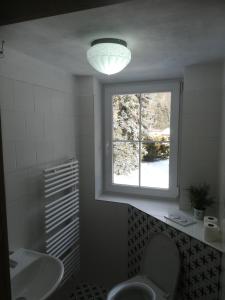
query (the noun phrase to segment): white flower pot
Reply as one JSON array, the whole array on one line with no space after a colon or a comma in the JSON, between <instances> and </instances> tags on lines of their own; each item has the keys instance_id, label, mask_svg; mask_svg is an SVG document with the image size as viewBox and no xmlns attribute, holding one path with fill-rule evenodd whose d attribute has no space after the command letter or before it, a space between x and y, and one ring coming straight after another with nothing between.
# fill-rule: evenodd
<instances>
[{"instance_id":1,"label":"white flower pot","mask_svg":"<svg viewBox=\"0 0 225 300\"><path fill-rule=\"evenodd\" d=\"M199 220L203 220L205 211L203 210L201 210L194 208L194 217Z\"/></svg>"}]
</instances>

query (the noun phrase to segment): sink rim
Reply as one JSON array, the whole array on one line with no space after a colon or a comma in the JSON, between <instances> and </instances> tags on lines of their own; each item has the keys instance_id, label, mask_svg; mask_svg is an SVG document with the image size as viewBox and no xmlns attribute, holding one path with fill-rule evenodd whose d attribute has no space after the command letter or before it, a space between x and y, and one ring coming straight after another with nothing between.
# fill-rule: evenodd
<instances>
[{"instance_id":1,"label":"sink rim","mask_svg":"<svg viewBox=\"0 0 225 300\"><path fill-rule=\"evenodd\" d=\"M48 260L52 260L50 261L58 264L60 272L55 276L55 280L54 284L52 284L51 288L40 297L39 300L43 300L49 297L56 289L60 283L63 277L64 273L64 266L62 262L62 261L57 258L47 254L36 251L23 248L21 248L17 250L11 255L10 254L10 259L16 260L18 262L18 266L16 266L13 270L12 268L10 273L11 281L11 290L13 295L13 281L18 277L19 279L20 273L22 273L34 263L39 261L38 260L44 257L47 257L46 264ZM15 295L17 296L13 296L13 299L15 299L23 295ZM37 282L38 283L38 279L35 279ZM54 273L51 275L54 276ZM29 286L29 284L26 285Z\"/></svg>"}]
</instances>

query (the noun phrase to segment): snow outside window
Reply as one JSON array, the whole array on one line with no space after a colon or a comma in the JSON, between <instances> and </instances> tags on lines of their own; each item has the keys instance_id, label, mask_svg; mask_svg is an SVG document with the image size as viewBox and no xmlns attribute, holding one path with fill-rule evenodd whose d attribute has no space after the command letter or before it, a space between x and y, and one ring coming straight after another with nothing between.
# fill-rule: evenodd
<instances>
[{"instance_id":1,"label":"snow outside window","mask_svg":"<svg viewBox=\"0 0 225 300\"><path fill-rule=\"evenodd\" d=\"M177 178L178 136L179 102L180 84L177 82L159 82L139 84L131 84L109 85L105 86L105 186L107 191L122 192L136 194L142 194L152 196L176 197L178 189Z\"/></svg>"}]
</instances>

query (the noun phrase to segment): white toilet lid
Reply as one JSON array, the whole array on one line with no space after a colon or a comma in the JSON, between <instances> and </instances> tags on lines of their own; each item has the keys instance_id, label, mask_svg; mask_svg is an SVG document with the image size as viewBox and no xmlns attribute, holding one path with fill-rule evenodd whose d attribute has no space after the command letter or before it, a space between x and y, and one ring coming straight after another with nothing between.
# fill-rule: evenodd
<instances>
[{"instance_id":1,"label":"white toilet lid","mask_svg":"<svg viewBox=\"0 0 225 300\"><path fill-rule=\"evenodd\" d=\"M161 233L162 234L154 234L150 239L149 243L146 247L142 263L141 273L145 275L155 283L160 288L170 295L169 299L173 299L178 279L180 267L180 258L178 250L175 243L167 236Z\"/></svg>"}]
</instances>

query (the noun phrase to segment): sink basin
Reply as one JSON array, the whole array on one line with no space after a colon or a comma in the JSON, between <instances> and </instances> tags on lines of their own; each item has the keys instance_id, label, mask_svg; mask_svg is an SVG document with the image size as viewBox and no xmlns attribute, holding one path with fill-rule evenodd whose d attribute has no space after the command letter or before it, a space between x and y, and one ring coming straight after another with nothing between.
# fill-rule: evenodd
<instances>
[{"instance_id":1,"label":"sink basin","mask_svg":"<svg viewBox=\"0 0 225 300\"><path fill-rule=\"evenodd\" d=\"M62 262L56 258L42 253L21 248L15 252L10 256L10 260L14 262L14 267L10 269L11 282L12 300L44 300L53 293L61 281L64 273L64 268Z\"/></svg>"}]
</instances>

